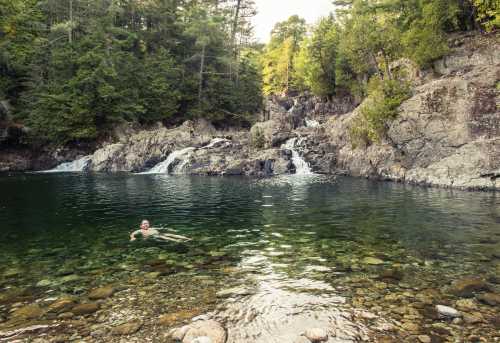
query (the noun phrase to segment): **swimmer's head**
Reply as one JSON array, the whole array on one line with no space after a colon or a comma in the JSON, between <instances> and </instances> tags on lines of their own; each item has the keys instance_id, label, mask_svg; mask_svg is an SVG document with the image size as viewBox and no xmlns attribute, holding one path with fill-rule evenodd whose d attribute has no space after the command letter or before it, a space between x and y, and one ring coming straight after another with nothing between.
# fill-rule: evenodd
<instances>
[{"instance_id":1,"label":"swimmer's head","mask_svg":"<svg viewBox=\"0 0 500 343\"><path fill-rule=\"evenodd\" d=\"M141 223L140 228L143 230L148 230L150 226L150 224L148 220L143 220Z\"/></svg>"}]
</instances>

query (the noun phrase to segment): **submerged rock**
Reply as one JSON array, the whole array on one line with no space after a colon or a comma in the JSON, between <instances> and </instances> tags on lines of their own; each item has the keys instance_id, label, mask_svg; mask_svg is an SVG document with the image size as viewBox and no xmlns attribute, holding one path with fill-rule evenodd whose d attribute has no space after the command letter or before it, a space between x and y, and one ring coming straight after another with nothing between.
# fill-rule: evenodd
<instances>
[{"instance_id":1,"label":"submerged rock","mask_svg":"<svg viewBox=\"0 0 500 343\"><path fill-rule=\"evenodd\" d=\"M112 333L115 335L130 335L135 333L139 331L143 324L142 322L138 321L133 321L128 323L122 324L117 326L112 329Z\"/></svg>"},{"instance_id":2,"label":"submerged rock","mask_svg":"<svg viewBox=\"0 0 500 343\"><path fill-rule=\"evenodd\" d=\"M385 263L384 261L378 258L372 257L366 257L361 261L365 264L372 265L381 265Z\"/></svg>"},{"instance_id":3,"label":"submerged rock","mask_svg":"<svg viewBox=\"0 0 500 343\"><path fill-rule=\"evenodd\" d=\"M38 305L34 304L32 305L28 305L20 308L14 311L13 316L13 318L20 319L34 319L39 318L43 316L44 312Z\"/></svg>"},{"instance_id":4,"label":"submerged rock","mask_svg":"<svg viewBox=\"0 0 500 343\"><path fill-rule=\"evenodd\" d=\"M49 305L48 310L49 313L61 313L70 311L76 304L74 299L72 298L61 298Z\"/></svg>"},{"instance_id":5,"label":"submerged rock","mask_svg":"<svg viewBox=\"0 0 500 343\"><path fill-rule=\"evenodd\" d=\"M491 306L499 306L500 304L500 295L492 293L486 293L477 296L477 299L483 303L487 304Z\"/></svg>"},{"instance_id":6,"label":"submerged rock","mask_svg":"<svg viewBox=\"0 0 500 343\"><path fill-rule=\"evenodd\" d=\"M85 303L75 306L72 310L72 312L76 315L84 315L91 314L99 310L99 305L96 303Z\"/></svg>"},{"instance_id":7,"label":"submerged rock","mask_svg":"<svg viewBox=\"0 0 500 343\"><path fill-rule=\"evenodd\" d=\"M106 287L102 287L94 289L89 293L88 298L92 300L106 299L114 294L115 290L112 286L104 286Z\"/></svg>"},{"instance_id":8,"label":"submerged rock","mask_svg":"<svg viewBox=\"0 0 500 343\"><path fill-rule=\"evenodd\" d=\"M439 316L443 318L457 318L461 317L461 316L460 312L453 308L448 306L440 305L436 305L436 309Z\"/></svg>"},{"instance_id":9,"label":"submerged rock","mask_svg":"<svg viewBox=\"0 0 500 343\"><path fill-rule=\"evenodd\" d=\"M453 294L457 296L464 297L472 297L475 292L486 290L488 287L487 283L483 280L478 278L464 278L453 282L449 290Z\"/></svg>"}]
</instances>

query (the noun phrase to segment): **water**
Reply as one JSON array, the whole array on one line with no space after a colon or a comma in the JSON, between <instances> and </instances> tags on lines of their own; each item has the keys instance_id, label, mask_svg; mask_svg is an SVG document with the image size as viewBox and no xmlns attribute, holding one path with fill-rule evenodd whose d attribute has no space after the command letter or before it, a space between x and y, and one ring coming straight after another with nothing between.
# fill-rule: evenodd
<instances>
[{"instance_id":1,"label":"water","mask_svg":"<svg viewBox=\"0 0 500 343\"><path fill-rule=\"evenodd\" d=\"M299 138L292 138L287 141L281 148L289 150L292 152L292 162L295 167L295 174L300 175L309 175L313 174L311 169L309 165L302 157L299 151L301 148L301 144L303 143L303 139Z\"/></svg>"},{"instance_id":2,"label":"water","mask_svg":"<svg viewBox=\"0 0 500 343\"><path fill-rule=\"evenodd\" d=\"M140 174L183 174L185 166L189 163L189 159L196 150L196 147L188 147L183 149L174 151L169 155L165 161L161 162L148 171ZM200 149L210 149L214 147L219 146L223 144L230 144L229 140L221 138L214 138L206 145Z\"/></svg>"},{"instance_id":3,"label":"water","mask_svg":"<svg viewBox=\"0 0 500 343\"><path fill-rule=\"evenodd\" d=\"M404 342L412 331L404 324L415 323L418 333L458 341L476 333L489 342L499 341L494 322L499 309L474 300L475 311L482 314L484 322L475 324L459 323L427 317L427 311L435 304L456 306L457 297L446 292L452 281L472 275L485 278L494 292L499 292L494 277L500 275L500 201L495 193L471 193L413 187L347 178L334 179L318 175L278 177L266 179L139 175L36 174L0 177L0 260L0 340L15 328L38 324L49 325L46 337L84 335L101 330L103 335L85 341L120 341L108 331L112 326L138 318L145 324L129 341L161 341L167 330L199 315L206 314L220 321L228 329L228 343L254 342L258 343L293 342L308 327L326 327L332 336L329 342L375 341L390 337L396 342ZM111 284L120 290L112 297L102 301L101 310L84 318L80 326L55 325L66 322L46 313L41 319L19 318L14 309L36 303L43 309L62 295L70 295L84 303L91 288ZM155 227L167 227L194 240L185 244L145 241L129 242L129 234L143 218L148 218ZM403 276L387 279L381 277L396 269ZM381 265L368 264L366 257L381 260ZM160 315L166 315L164 326L156 324ZM436 323L450 332L434 330Z\"/></svg>"},{"instance_id":4,"label":"water","mask_svg":"<svg viewBox=\"0 0 500 343\"><path fill-rule=\"evenodd\" d=\"M90 155L89 155L76 160L75 161L63 163L54 168L50 170L44 171L41 173L51 173L72 172L82 172L86 170L89 166L90 165L92 156Z\"/></svg>"},{"instance_id":5,"label":"water","mask_svg":"<svg viewBox=\"0 0 500 343\"><path fill-rule=\"evenodd\" d=\"M177 171L182 172L182 169L188 159L195 149L194 147L189 147L184 149L175 151L170 154L165 161L158 164L150 170L142 174L167 174L172 173L173 175ZM174 162L178 162L180 163L176 166L173 165Z\"/></svg>"}]
</instances>

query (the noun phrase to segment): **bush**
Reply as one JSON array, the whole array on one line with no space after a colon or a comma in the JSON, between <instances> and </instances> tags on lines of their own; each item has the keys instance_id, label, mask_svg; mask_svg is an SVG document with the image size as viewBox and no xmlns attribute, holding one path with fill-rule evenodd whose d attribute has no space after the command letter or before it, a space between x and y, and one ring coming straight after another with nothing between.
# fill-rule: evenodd
<instances>
[{"instance_id":1,"label":"bush","mask_svg":"<svg viewBox=\"0 0 500 343\"><path fill-rule=\"evenodd\" d=\"M251 142L252 146L253 147L257 149L261 149L265 147L266 140L265 137L264 133L262 129L258 127L256 127L252 132Z\"/></svg>"},{"instance_id":2,"label":"bush","mask_svg":"<svg viewBox=\"0 0 500 343\"><path fill-rule=\"evenodd\" d=\"M410 97L410 87L408 83L403 81L390 79L382 80L378 77L373 77L368 84L368 96L361 106L359 116L352 121L349 132L353 147L380 142L386 131L388 122L395 119L399 113L398 109L402 102Z\"/></svg>"}]
</instances>

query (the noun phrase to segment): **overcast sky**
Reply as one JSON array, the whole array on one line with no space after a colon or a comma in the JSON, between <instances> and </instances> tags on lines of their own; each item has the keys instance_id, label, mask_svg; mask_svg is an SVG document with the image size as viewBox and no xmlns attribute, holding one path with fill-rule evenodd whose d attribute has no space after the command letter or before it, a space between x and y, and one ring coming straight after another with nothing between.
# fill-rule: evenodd
<instances>
[{"instance_id":1,"label":"overcast sky","mask_svg":"<svg viewBox=\"0 0 500 343\"><path fill-rule=\"evenodd\" d=\"M325 16L333 10L332 0L256 0L258 14L253 20L257 40L263 42L267 42L270 36L270 32L276 23L285 20L292 15L296 14L305 19L306 19L309 24L315 23L320 17Z\"/></svg>"}]
</instances>

